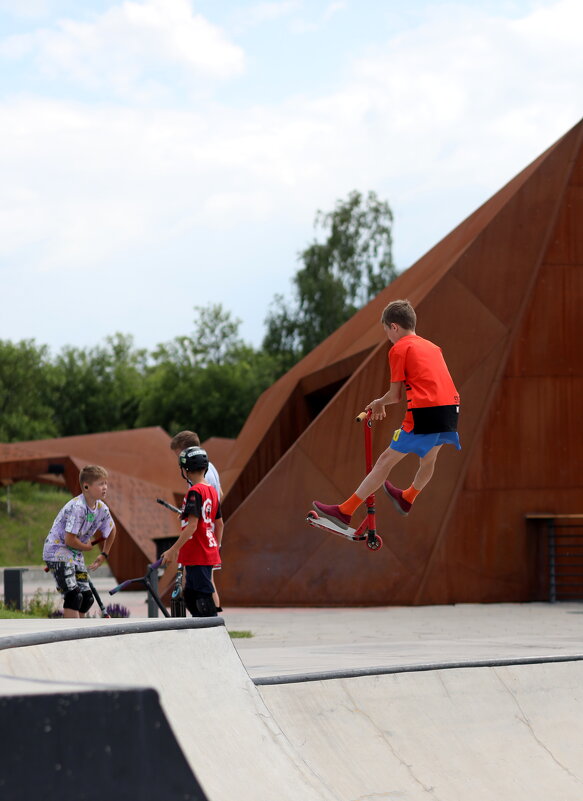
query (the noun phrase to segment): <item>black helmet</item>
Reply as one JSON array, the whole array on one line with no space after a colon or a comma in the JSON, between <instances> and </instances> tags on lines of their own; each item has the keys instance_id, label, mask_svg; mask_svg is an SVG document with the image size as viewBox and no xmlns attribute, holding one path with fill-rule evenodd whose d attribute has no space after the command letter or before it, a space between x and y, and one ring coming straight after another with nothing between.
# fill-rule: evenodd
<instances>
[{"instance_id":1,"label":"black helmet","mask_svg":"<svg viewBox=\"0 0 583 801\"><path fill-rule=\"evenodd\" d=\"M206 473L208 469L209 461L207 452L202 448L194 446L190 446L182 451L179 456L179 465L181 469L190 472L196 472L202 470Z\"/></svg>"}]
</instances>

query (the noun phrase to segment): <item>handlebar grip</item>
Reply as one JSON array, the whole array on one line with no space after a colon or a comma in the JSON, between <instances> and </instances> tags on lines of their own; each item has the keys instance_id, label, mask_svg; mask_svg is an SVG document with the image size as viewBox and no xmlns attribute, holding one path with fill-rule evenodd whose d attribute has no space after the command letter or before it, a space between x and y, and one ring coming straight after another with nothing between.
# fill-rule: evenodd
<instances>
[{"instance_id":1,"label":"handlebar grip","mask_svg":"<svg viewBox=\"0 0 583 801\"><path fill-rule=\"evenodd\" d=\"M362 412L356 417L356 422L361 422L368 418L371 414L370 410Z\"/></svg>"},{"instance_id":2,"label":"handlebar grip","mask_svg":"<svg viewBox=\"0 0 583 801\"><path fill-rule=\"evenodd\" d=\"M123 589L133 583L134 579L130 580L127 580L118 585L109 591L110 596L111 595L115 594Z\"/></svg>"}]
</instances>

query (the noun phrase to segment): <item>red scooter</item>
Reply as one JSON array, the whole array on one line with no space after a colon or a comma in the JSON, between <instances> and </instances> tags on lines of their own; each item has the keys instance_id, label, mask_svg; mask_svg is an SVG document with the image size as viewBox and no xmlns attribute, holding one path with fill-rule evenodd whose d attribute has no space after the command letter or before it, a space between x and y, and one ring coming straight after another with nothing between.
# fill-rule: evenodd
<instances>
[{"instance_id":1,"label":"red scooter","mask_svg":"<svg viewBox=\"0 0 583 801\"><path fill-rule=\"evenodd\" d=\"M366 541L367 547L374 551L379 550L382 546L382 538L376 533L375 497L372 493L366 500L366 515L362 522L357 529L350 528L344 529L325 518L320 517L315 510L310 510L306 516L306 522L310 525L321 530L338 535L355 542ZM357 415L356 422L365 422L364 429L366 474L370 473L372 469L372 430L371 410Z\"/></svg>"}]
</instances>

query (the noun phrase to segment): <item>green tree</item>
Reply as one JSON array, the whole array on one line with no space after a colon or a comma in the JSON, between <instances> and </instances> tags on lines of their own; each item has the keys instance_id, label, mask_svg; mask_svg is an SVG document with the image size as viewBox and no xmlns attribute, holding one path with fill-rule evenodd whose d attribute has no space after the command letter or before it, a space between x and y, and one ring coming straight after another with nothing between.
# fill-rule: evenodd
<instances>
[{"instance_id":1,"label":"green tree","mask_svg":"<svg viewBox=\"0 0 583 801\"><path fill-rule=\"evenodd\" d=\"M16 343L0 340L0 441L11 442L54 437L58 432L50 402L50 365L48 347L38 345L32 340L24 340Z\"/></svg>"},{"instance_id":2,"label":"green tree","mask_svg":"<svg viewBox=\"0 0 583 801\"><path fill-rule=\"evenodd\" d=\"M328 213L316 212L315 229L321 228L327 235L323 242L314 241L298 256L303 264L292 280L294 293L291 305L280 294L276 296L266 319L266 333L263 343L264 350L279 360L282 369L286 369L321 342L392 281L397 276L392 256L392 214L388 203L379 200L372 190L366 197L354 190L345 201L338 201L334 210Z\"/></svg>"},{"instance_id":3,"label":"green tree","mask_svg":"<svg viewBox=\"0 0 583 801\"><path fill-rule=\"evenodd\" d=\"M168 343L159 345L153 355L153 363L148 369L140 405L138 425L160 425L172 434L181 429L195 429L203 439L212 436L235 437L240 430L257 398L277 377L277 361L268 354L251 348L242 341L239 335L240 320L235 319L218 304L207 307L195 307L195 323L192 335L178 337Z\"/></svg>"},{"instance_id":4,"label":"green tree","mask_svg":"<svg viewBox=\"0 0 583 801\"><path fill-rule=\"evenodd\" d=\"M105 339L105 345L86 349L68 346L62 349L52 366L52 404L59 433L63 436L127 429L135 427L145 374L147 356L145 351L134 349L132 336L117 333Z\"/></svg>"}]
</instances>

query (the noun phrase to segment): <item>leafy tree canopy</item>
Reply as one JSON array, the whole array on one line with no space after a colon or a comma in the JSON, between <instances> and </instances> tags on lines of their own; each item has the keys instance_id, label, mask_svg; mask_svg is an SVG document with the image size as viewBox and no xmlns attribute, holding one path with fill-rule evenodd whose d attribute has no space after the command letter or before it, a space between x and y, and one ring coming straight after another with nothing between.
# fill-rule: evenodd
<instances>
[{"instance_id":1,"label":"leafy tree canopy","mask_svg":"<svg viewBox=\"0 0 583 801\"><path fill-rule=\"evenodd\" d=\"M147 355L145 350L135 350L132 336L117 333L105 339L105 345L86 349L69 346L64 347L53 363L50 372L51 397L55 420L61 436L75 435L113 430L120 430L134 427L142 390Z\"/></svg>"},{"instance_id":2,"label":"leafy tree canopy","mask_svg":"<svg viewBox=\"0 0 583 801\"><path fill-rule=\"evenodd\" d=\"M318 212L315 219L315 227L325 232L324 242L315 241L298 255L303 265L293 278L294 293L292 303L287 303L281 294L276 296L266 320L267 331L263 343L265 350L277 358L284 367L288 367L311 350L333 332L397 276L392 256L392 214L388 203L379 200L372 190L365 198L359 191L352 191L345 201L338 201L334 210L328 213Z\"/></svg>"},{"instance_id":3,"label":"leafy tree canopy","mask_svg":"<svg viewBox=\"0 0 583 801\"><path fill-rule=\"evenodd\" d=\"M54 436L59 432L54 418L50 395L49 354L47 346L38 346L32 339L16 343L0 340L0 441L8 442L31 439L40 439Z\"/></svg>"},{"instance_id":4,"label":"leafy tree canopy","mask_svg":"<svg viewBox=\"0 0 583 801\"><path fill-rule=\"evenodd\" d=\"M195 429L203 440L209 436L236 437L257 398L278 377L276 360L264 352L255 350L244 343L239 336L240 320L234 319L220 304L207 307L195 307L194 332L189 336L182 336L158 347L153 355L154 363L148 369L139 409L137 425L162 425L170 434L182 429Z\"/></svg>"}]
</instances>

